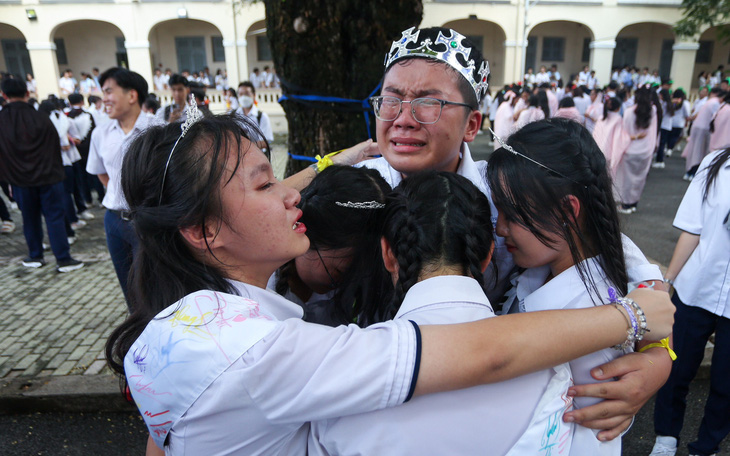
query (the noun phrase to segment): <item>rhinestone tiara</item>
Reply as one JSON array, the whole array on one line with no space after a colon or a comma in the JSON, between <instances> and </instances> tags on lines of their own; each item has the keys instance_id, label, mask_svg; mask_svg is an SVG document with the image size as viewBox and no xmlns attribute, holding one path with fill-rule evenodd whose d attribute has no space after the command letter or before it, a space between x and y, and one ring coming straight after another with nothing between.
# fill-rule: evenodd
<instances>
[{"instance_id":1,"label":"rhinestone tiara","mask_svg":"<svg viewBox=\"0 0 730 456\"><path fill-rule=\"evenodd\" d=\"M393 63L401 59L411 57L418 57L442 61L448 64L466 79L475 91L477 102L481 100L488 87L489 66L486 60L482 61L477 71L474 60L469 58L473 47L462 41L467 38L454 30L449 29L450 35L446 36L439 30L435 41L430 38L426 38L419 42L419 36L423 30L418 30L414 26L402 32L401 38L393 42L390 50L385 56L385 69L389 68ZM460 55L462 62L458 59Z\"/></svg>"}]
</instances>

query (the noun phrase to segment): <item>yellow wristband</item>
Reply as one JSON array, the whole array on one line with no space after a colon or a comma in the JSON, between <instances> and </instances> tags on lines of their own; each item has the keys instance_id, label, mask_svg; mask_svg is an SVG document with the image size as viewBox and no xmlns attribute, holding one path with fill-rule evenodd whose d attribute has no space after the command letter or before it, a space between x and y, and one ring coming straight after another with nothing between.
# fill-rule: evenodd
<instances>
[{"instance_id":1,"label":"yellow wristband","mask_svg":"<svg viewBox=\"0 0 730 456\"><path fill-rule=\"evenodd\" d=\"M669 343L669 338L667 337L658 342L652 343L645 346L640 349L639 348L639 352L643 352L651 348L658 347L662 347L666 348L673 362L677 359L676 353L670 348Z\"/></svg>"},{"instance_id":2,"label":"yellow wristband","mask_svg":"<svg viewBox=\"0 0 730 456\"><path fill-rule=\"evenodd\" d=\"M328 167L334 164L331 157L338 154L344 150L344 149L328 154L323 157L317 154L315 157L317 161L316 166L317 173L321 172Z\"/></svg>"}]
</instances>

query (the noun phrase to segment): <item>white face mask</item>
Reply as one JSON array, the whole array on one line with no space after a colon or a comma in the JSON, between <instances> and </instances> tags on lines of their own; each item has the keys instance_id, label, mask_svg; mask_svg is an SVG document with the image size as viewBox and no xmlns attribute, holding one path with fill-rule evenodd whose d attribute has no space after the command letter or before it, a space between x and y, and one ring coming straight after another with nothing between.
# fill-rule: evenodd
<instances>
[{"instance_id":1,"label":"white face mask","mask_svg":"<svg viewBox=\"0 0 730 456\"><path fill-rule=\"evenodd\" d=\"M254 100L252 97L246 96L240 96L238 99L239 103L242 107L246 109L250 108L254 104Z\"/></svg>"}]
</instances>

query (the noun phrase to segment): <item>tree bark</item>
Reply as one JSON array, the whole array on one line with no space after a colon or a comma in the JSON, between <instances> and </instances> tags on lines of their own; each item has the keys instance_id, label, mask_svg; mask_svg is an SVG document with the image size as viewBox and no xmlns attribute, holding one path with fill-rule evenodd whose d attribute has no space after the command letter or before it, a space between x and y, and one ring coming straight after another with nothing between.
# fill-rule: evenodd
<instances>
[{"instance_id":1,"label":"tree bark","mask_svg":"<svg viewBox=\"0 0 730 456\"><path fill-rule=\"evenodd\" d=\"M392 41L400 37L402 31L421 22L423 10L421 0L265 0L267 32L271 47L276 70L282 82L283 95L315 95L360 100L367 98L377 86L382 77L384 57ZM355 103L309 102L301 103L286 99L282 104L289 125L288 148L292 154L310 156L321 155L353 145L369 137L362 106ZM287 175L295 173L311 163L289 159L287 167ZM369 120L374 124L372 113Z\"/></svg>"}]
</instances>

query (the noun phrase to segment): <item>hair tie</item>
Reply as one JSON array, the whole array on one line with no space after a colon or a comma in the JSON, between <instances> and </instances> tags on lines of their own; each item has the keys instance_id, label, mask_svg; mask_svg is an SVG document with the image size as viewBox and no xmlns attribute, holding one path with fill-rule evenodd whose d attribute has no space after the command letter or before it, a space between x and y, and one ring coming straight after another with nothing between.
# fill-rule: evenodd
<instances>
[{"instance_id":1,"label":"hair tie","mask_svg":"<svg viewBox=\"0 0 730 456\"><path fill-rule=\"evenodd\" d=\"M316 165L316 169L317 173L321 172L328 167L334 164L331 157L340 153L345 149L333 152L324 156L316 155L315 158L317 161Z\"/></svg>"}]
</instances>

